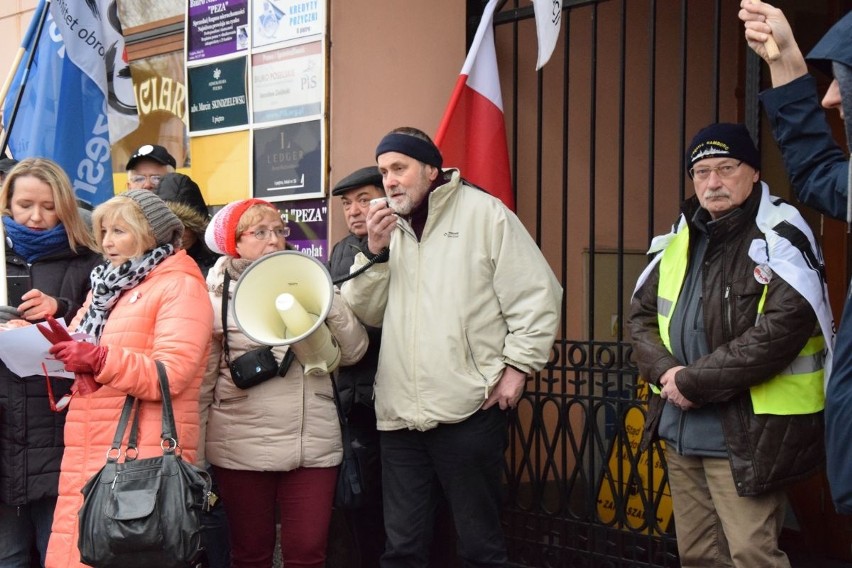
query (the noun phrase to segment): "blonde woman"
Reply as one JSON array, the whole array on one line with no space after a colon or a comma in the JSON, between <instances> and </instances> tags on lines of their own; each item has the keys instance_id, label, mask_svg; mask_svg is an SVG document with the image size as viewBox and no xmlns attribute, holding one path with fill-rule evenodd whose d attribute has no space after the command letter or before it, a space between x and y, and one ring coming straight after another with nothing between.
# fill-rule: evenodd
<instances>
[{"instance_id":1,"label":"blonde woman","mask_svg":"<svg viewBox=\"0 0 852 568\"><path fill-rule=\"evenodd\" d=\"M201 273L193 260L179 246L184 227L162 200L148 190L131 190L96 207L92 218L97 244L106 261L91 272L92 291L70 327L91 335L96 342L68 341L55 344L49 351L65 364L66 370L91 374L101 387L87 396L75 395L70 402L65 431L66 446L59 482L59 497L47 554L46 567L81 566L77 544L77 513L82 503L81 487L103 466L127 394L141 399L139 458L161 456L161 397L155 361L163 362L167 372L178 435L184 460L195 461L198 438L198 395L212 331L212 312Z\"/></svg>"},{"instance_id":2,"label":"blonde woman","mask_svg":"<svg viewBox=\"0 0 852 568\"><path fill-rule=\"evenodd\" d=\"M30 158L21 161L9 172L0 191L0 205L5 236L5 257L8 304L0 309L1 328L28 325L49 316L70 320L81 306L89 289L89 273L100 260L94 249L92 238L79 214L70 180L58 164L44 158ZM40 376L19 377L0 362L0 566L30 566L30 562L44 563L56 501L60 464L63 452L64 413L52 411L48 395L47 380L57 398L70 393L71 381ZM40 558L30 559L32 549L37 550Z\"/></svg>"}]
</instances>

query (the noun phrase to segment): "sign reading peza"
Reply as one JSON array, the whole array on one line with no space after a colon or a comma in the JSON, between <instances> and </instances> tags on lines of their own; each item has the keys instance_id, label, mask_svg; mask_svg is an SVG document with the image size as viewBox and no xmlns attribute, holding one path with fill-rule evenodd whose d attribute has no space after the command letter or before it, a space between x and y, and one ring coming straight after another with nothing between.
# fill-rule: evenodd
<instances>
[{"instance_id":1,"label":"sign reading peza","mask_svg":"<svg viewBox=\"0 0 852 568\"><path fill-rule=\"evenodd\" d=\"M291 230L290 235L287 239L287 244L304 254L311 256L322 262L328 262L328 201L324 199L306 199L278 204L278 208Z\"/></svg>"},{"instance_id":2,"label":"sign reading peza","mask_svg":"<svg viewBox=\"0 0 852 568\"><path fill-rule=\"evenodd\" d=\"M247 10L246 0L189 0L187 21L188 33L187 60L191 61L232 54L248 48Z\"/></svg>"},{"instance_id":3,"label":"sign reading peza","mask_svg":"<svg viewBox=\"0 0 852 568\"><path fill-rule=\"evenodd\" d=\"M238 127L248 125L248 116L246 86L246 57L240 57L236 59L188 68L188 76L190 96L189 107L189 122L190 132L196 132Z\"/></svg>"}]
</instances>

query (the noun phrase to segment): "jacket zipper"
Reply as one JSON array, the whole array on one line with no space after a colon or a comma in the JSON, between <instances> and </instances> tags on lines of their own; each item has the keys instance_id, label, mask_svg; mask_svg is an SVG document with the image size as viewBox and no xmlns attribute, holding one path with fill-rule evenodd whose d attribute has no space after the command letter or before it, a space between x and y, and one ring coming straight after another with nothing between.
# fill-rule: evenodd
<instances>
[{"instance_id":1,"label":"jacket zipper","mask_svg":"<svg viewBox=\"0 0 852 568\"><path fill-rule=\"evenodd\" d=\"M726 339L732 338L732 327L731 323L732 315L730 294L731 290L731 285L726 285L724 296L725 308L724 312L725 314L724 327L726 335Z\"/></svg>"}]
</instances>

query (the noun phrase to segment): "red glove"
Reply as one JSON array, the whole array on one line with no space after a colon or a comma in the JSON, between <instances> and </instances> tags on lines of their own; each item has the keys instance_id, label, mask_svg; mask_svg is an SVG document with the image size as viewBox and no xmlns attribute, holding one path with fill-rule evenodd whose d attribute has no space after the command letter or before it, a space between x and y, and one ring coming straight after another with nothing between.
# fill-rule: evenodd
<instances>
[{"instance_id":1,"label":"red glove","mask_svg":"<svg viewBox=\"0 0 852 568\"><path fill-rule=\"evenodd\" d=\"M107 348L95 345L85 341L63 341L55 344L49 349L49 353L64 363L65 369L72 372L95 375L99 373L103 367L107 353Z\"/></svg>"},{"instance_id":2,"label":"red glove","mask_svg":"<svg viewBox=\"0 0 852 568\"><path fill-rule=\"evenodd\" d=\"M45 338L53 344L49 351L65 364L67 370L75 372L75 381L71 392L78 392L82 395L87 395L99 389L102 385L96 382L92 376L102 369L106 354L106 348L98 347L88 343L74 341L66 329L62 326L52 317L46 317L49 328L39 324L35 325ZM90 371L83 370L82 363L79 370L75 368L69 368L69 362L54 351L66 351L59 347L67 344L86 345L94 349L102 350L104 352L95 357L96 370L89 364Z\"/></svg>"}]
</instances>

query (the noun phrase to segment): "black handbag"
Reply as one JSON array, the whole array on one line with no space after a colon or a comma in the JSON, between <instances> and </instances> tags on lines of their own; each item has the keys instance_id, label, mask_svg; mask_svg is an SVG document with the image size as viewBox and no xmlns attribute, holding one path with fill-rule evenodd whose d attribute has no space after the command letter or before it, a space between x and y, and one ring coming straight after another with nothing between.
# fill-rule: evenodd
<instances>
[{"instance_id":1,"label":"black handbag","mask_svg":"<svg viewBox=\"0 0 852 568\"><path fill-rule=\"evenodd\" d=\"M257 385L277 376L284 376L295 356L293 350L288 350L280 364L276 359L270 346L258 348L243 354L231 361L228 341L227 322L228 292L230 277L226 269L224 279L222 301L222 308L223 348L226 364L228 365L233 383L240 389L247 389Z\"/></svg>"},{"instance_id":2,"label":"black handbag","mask_svg":"<svg viewBox=\"0 0 852 568\"><path fill-rule=\"evenodd\" d=\"M101 568L133 568L140 567L174 568L190 566L201 553L201 512L207 509L211 485L210 474L181 459L166 372L164 366L158 360L157 367L162 395L162 456L136 460L140 401L127 395L112 445L108 451L106 465L83 486L84 502L78 514L79 526L78 546L82 562ZM119 462L122 441L131 412L134 416L123 462Z\"/></svg>"}]
</instances>

